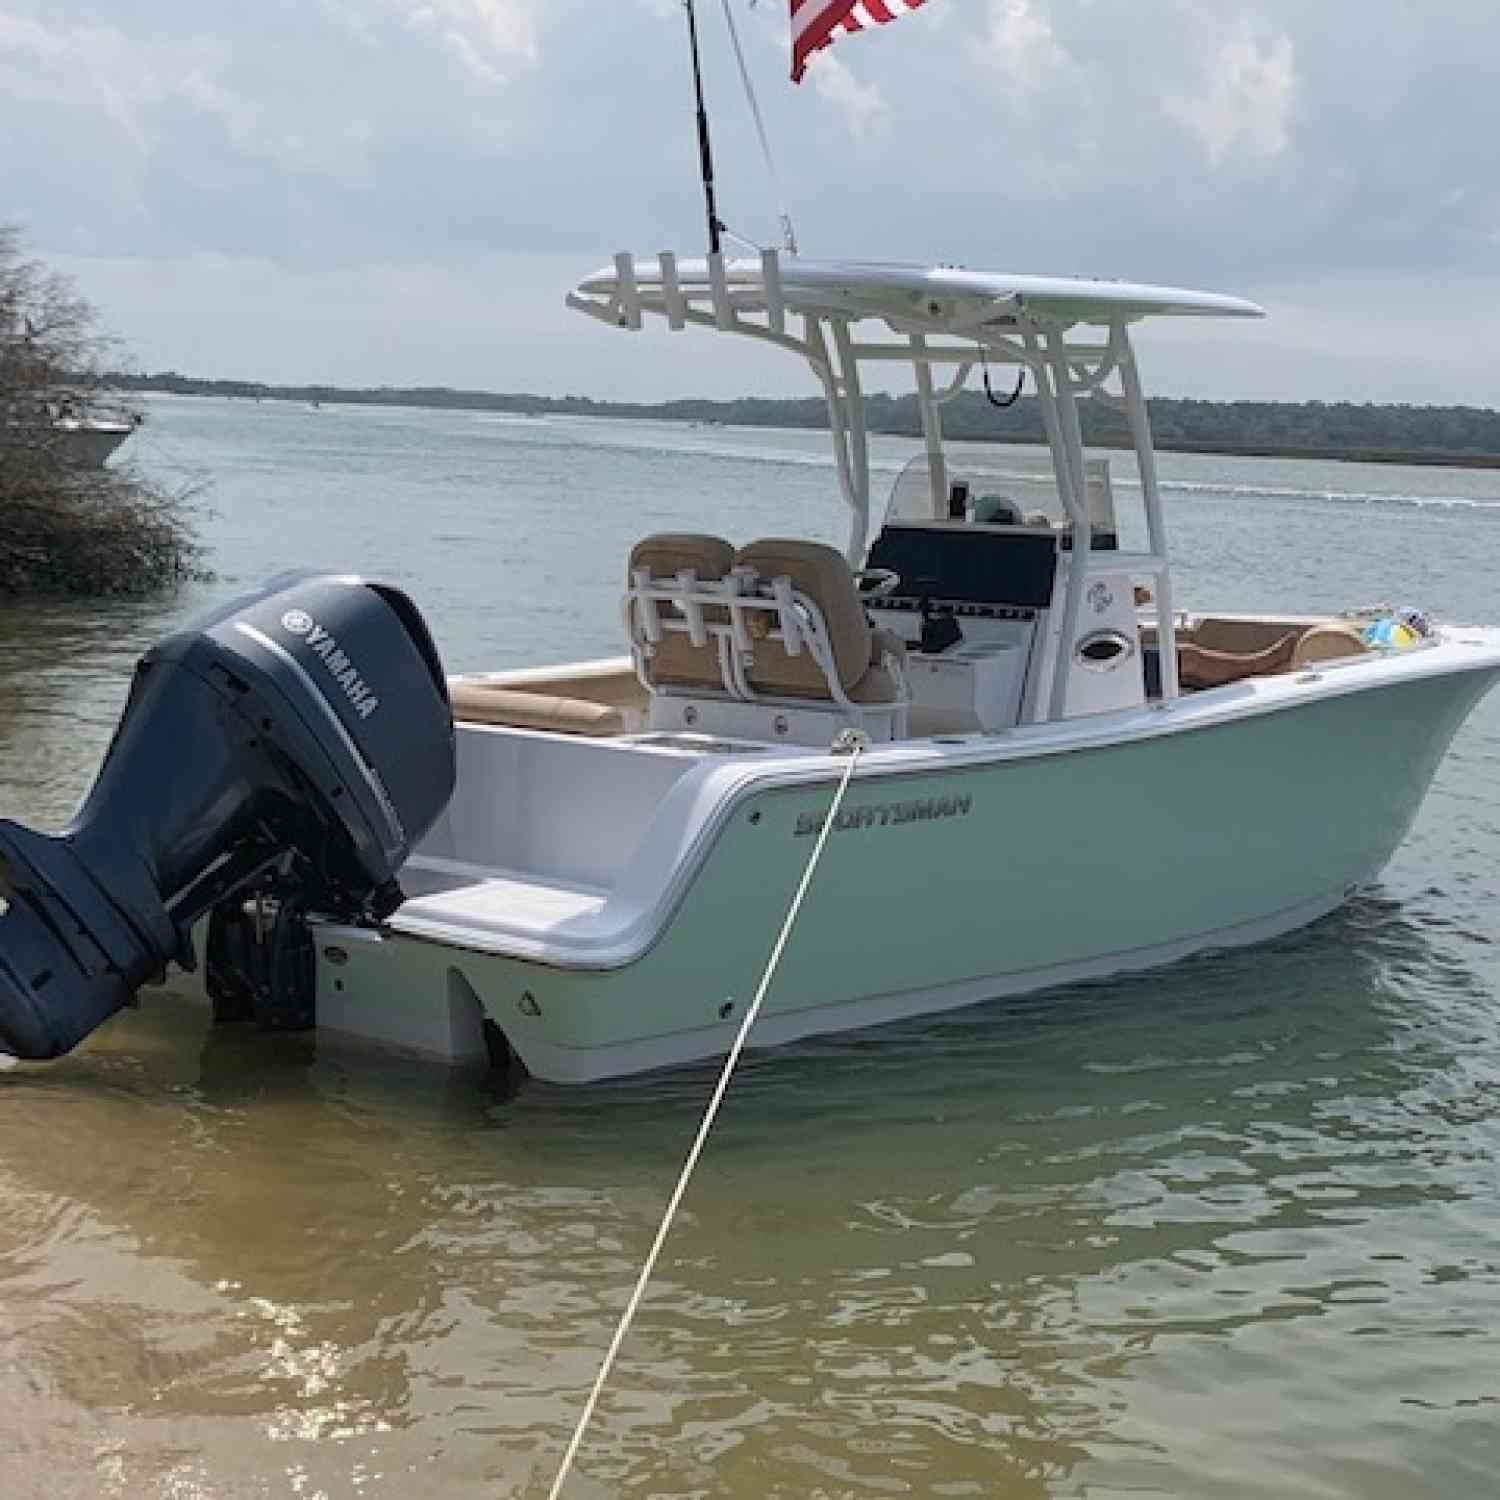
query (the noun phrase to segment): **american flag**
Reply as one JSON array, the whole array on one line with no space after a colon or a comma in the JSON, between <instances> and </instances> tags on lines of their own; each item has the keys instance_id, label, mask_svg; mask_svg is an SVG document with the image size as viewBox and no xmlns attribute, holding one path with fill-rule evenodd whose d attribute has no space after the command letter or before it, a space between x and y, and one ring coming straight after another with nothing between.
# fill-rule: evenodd
<instances>
[{"instance_id":1,"label":"american flag","mask_svg":"<svg viewBox=\"0 0 1500 1500\"><path fill-rule=\"evenodd\" d=\"M800 81L812 53L829 45L841 36L852 34L871 26L886 23L924 4L926 0L790 0L792 41L792 81Z\"/></svg>"}]
</instances>

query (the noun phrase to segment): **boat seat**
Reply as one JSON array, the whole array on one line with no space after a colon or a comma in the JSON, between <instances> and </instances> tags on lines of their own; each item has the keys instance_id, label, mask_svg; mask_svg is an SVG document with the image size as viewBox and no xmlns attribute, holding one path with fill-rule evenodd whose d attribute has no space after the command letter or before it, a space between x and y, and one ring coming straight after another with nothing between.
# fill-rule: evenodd
<instances>
[{"instance_id":1,"label":"boat seat","mask_svg":"<svg viewBox=\"0 0 1500 1500\"><path fill-rule=\"evenodd\" d=\"M1291 663L1292 670L1316 663L1367 654L1370 650L1358 626L1336 621L1314 626L1303 632L1295 648Z\"/></svg>"},{"instance_id":2,"label":"boat seat","mask_svg":"<svg viewBox=\"0 0 1500 1500\"><path fill-rule=\"evenodd\" d=\"M497 686L528 692L577 698L630 712L645 712L647 696L628 656L541 667L509 669L487 675L487 679Z\"/></svg>"},{"instance_id":3,"label":"boat seat","mask_svg":"<svg viewBox=\"0 0 1500 1500\"><path fill-rule=\"evenodd\" d=\"M892 704L905 701L900 667L905 647L893 631L875 631L869 624L849 565L843 554L827 544L804 540L771 538L754 542L739 550L734 564L771 586L784 579L820 611L832 654L833 678L851 703L865 705ZM811 649L789 652L779 633L772 633L777 617L767 613L749 618L755 644L743 671L749 688L759 696L835 700L834 683Z\"/></svg>"},{"instance_id":4,"label":"boat seat","mask_svg":"<svg viewBox=\"0 0 1500 1500\"><path fill-rule=\"evenodd\" d=\"M667 689L719 692L726 691L721 635L709 629L702 644L695 643L689 630L673 629L652 633L641 616L642 602L633 600L627 603L628 623L643 681L650 690ZM713 535L689 533L658 533L640 540L630 553L627 582L634 587L642 575L653 583L682 582L688 590L696 583L716 583L730 573L734 565L734 548L727 540ZM702 606L703 622L723 624L729 618L726 609ZM655 608L684 619L682 606L660 601Z\"/></svg>"},{"instance_id":5,"label":"boat seat","mask_svg":"<svg viewBox=\"0 0 1500 1500\"><path fill-rule=\"evenodd\" d=\"M634 732L643 726L649 698L629 658L615 658L551 666L510 669L487 674L450 677L448 687L455 721L531 729L577 735L604 736Z\"/></svg>"},{"instance_id":6,"label":"boat seat","mask_svg":"<svg viewBox=\"0 0 1500 1500\"><path fill-rule=\"evenodd\" d=\"M903 646L894 633L872 631L847 561L834 548L803 540L767 539L735 552L721 539L690 534L666 534L645 539L632 551L624 614L639 678L649 694L648 722L653 729L714 725L719 733L821 736L827 727L813 723L829 709L881 739L904 735L908 702ZM790 711L804 708L816 714L789 717Z\"/></svg>"},{"instance_id":7,"label":"boat seat","mask_svg":"<svg viewBox=\"0 0 1500 1500\"><path fill-rule=\"evenodd\" d=\"M628 729L622 707L573 697L502 686L480 680L450 684L450 698L455 721L531 729L585 736L607 736L623 734Z\"/></svg>"},{"instance_id":8,"label":"boat seat","mask_svg":"<svg viewBox=\"0 0 1500 1500\"><path fill-rule=\"evenodd\" d=\"M1179 640L1190 640L1195 644L1210 650L1240 654L1259 652L1274 644L1299 626L1276 618L1220 616L1202 616L1197 618L1189 632L1178 631Z\"/></svg>"},{"instance_id":9,"label":"boat seat","mask_svg":"<svg viewBox=\"0 0 1500 1500\"><path fill-rule=\"evenodd\" d=\"M871 625L871 665L885 669L889 672L892 662L899 668L904 668L908 653L908 643L900 633L887 627Z\"/></svg>"}]
</instances>

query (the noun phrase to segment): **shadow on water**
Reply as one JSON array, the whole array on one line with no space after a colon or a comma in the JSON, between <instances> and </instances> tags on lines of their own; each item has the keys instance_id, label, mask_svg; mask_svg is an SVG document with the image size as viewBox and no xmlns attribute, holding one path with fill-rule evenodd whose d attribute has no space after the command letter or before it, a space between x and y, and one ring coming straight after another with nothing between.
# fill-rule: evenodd
<instances>
[{"instance_id":1,"label":"shadow on water","mask_svg":"<svg viewBox=\"0 0 1500 1500\"><path fill-rule=\"evenodd\" d=\"M1249 1363L1235 1376L1289 1413L1319 1379L1360 1380L1343 1297L1362 1287L1361 1327L1433 1318L1415 1215L1461 1214L1494 1165L1470 1134L1497 1102L1495 1030L1480 977L1392 902L1367 896L1302 935L1150 973L747 1057L585 1455L581 1496L643 1486L658 1494L805 1496L877 1493L1041 1495L1123 1474L1174 1493L1251 1493L1269 1436L1253 1462L1226 1437L1206 1456L1154 1426L1179 1362L1211 1338L1237 1348L1296 1322L1341 1327L1342 1340L1302 1336L1295 1374ZM9 1220L0 1233L0 1296L29 1308L15 1335L33 1379L70 1410L116 1405L132 1441L126 1476L157 1485L181 1443L249 1476L293 1454L311 1484L379 1459L391 1495L401 1466L423 1460L433 1493L484 1481L514 1496L542 1494L715 1076L708 1067L574 1091L531 1084L506 1103L487 1096L480 1076L297 1038L214 1027L184 999L151 995L75 1057L0 1080ZM1214 1466L1244 1464L1248 1488L1215 1490ZM1399 1254L1382 1225L1402 1220Z\"/></svg>"},{"instance_id":2,"label":"shadow on water","mask_svg":"<svg viewBox=\"0 0 1500 1500\"><path fill-rule=\"evenodd\" d=\"M1157 971L996 1000L962 1010L747 1053L742 1059L719 1128L724 1148L792 1147L817 1122L816 1150L830 1148L844 1125L856 1131L976 1120L1011 1121L1089 1103L1103 1110L1135 1094L1131 1079L1169 1073L1177 1107L1216 1088L1227 1069L1244 1085L1265 1067L1315 1071L1331 1056L1398 1066L1411 1037L1433 1033L1439 1045L1458 1001L1486 1007L1491 988L1428 916L1414 921L1403 903L1368 892L1308 929L1257 947L1204 955ZM691 1135L723 1060L577 1088L524 1080L517 1089L476 1068L451 1068L341 1039L210 1024L205 1007L169 989L143 991L142 1003L74 1056L22 1075L42 1087L190 1088L205 1105L268 1112L297 1107L372 1109L421 1130L499 1132L498 1150L508 1155L510 1142L548 1143L551 1164L623 1162ZM1446 1024L1427 1010L1425 1000L1441 993Z\"/></svg>"},{"instance_id":3,"label":"shadow on water","mask_svg":"<svg viewBox=\"0 0 1500 1500\"><path fill-rule=\"evenodd\" d=\"M1489 992L1485 981L1433 941L1424 924L1410 919L1399 902L1367 893L1308 929L1257 947L1201 956L1154 972L1062 988L745 1055L730 1097L740 1108L726 1116L751 1144L770 1134L795 1135L816 1119L820 1149L843 1121L860 1131L875 1117L885 1124L1015 1116L1089 1099L1106 1106L1116 1079L1170 1072L1175 1099L1195 1080L1215 1086L1229 1067L1243 1078L1262 1057L1279 1069L1305 1065L1314 1072L1327 1047L1344 1056L1385 1056L1395 1036L1421 1024L1421 995L1434 988L1482 1002ZM589 1152L627 1144L616 1132L621 1121L697 1116L718 1072L718 1062L579 1090L529 1083L511 1109L514 1129L536 1120L555 1139L578 1139Z\"/></svg>"}]
</instances>

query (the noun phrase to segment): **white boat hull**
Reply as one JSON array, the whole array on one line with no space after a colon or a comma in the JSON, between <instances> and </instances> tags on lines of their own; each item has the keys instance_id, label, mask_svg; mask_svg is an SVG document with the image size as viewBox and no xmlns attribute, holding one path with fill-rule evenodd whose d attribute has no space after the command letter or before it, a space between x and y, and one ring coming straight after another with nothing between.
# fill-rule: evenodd
<instances>
[{"instance_id":1,"label":"white boat hull","mask_svg":"<svg viewBox=\"0 0 1500 1500\"><path fill-rule=\"evenodd\" d=\"M113 454L135 430L135 423L92 420L63 419L54 424L51 438L65 461L77 467L102 468Z\"/></svg>"},{"instance_id":2,"label":"white boat hull","mask_svg":"<svg viewBox=\"0 0 1500 1500\"><path fill-rule=\"evenodd\" d=\"M1410 826L1452 735L1500 670L1500 635L1463 631L1464 641L1387 660L1245 684L1152 709L1012 732L878 747L866 754L753 1037L758 1045L863 1026L1161 964L1204 950L1256 942L1316 920L1378 874ZM318 931L320 1024L454 1058L482 1050L481 1019L491 1020L534 1076L580 1083L710 1057L727 1049L753 992L843 763L821 754L705 759L651 795L641 828L600 829L600 843L636 841L615 869L586 845L594 783L608 784L607 759L582 776L583 756L630 755L624 746L574 745L579 764L552 784L532 773L524 796L540 828L554 810L575 867L522 880L505 873L411 900L381 932L329 927ZM462 788L444 838L460 837L485 817L481 797L464 804ZM515 746L557 739L504 730L483 732L474 752Z\"/></svg>"}]
</instances>

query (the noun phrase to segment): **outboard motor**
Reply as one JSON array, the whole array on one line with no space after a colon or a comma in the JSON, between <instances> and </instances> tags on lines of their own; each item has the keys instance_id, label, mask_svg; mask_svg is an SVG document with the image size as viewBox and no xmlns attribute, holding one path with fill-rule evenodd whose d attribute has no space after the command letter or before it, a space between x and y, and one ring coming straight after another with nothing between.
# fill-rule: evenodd
<instances>
[{"instance_id":1,"label":"outboard motor","mask_svg":"<svg viewBox=\"0 0 1500 1500\"><path fill-rule=\"evenodd\" d=\"M139 662L125 710L94 786L70 825L54 837L0 819L0 1051L33 1060L63 1054L133 998L141 984L162 977L169 960L193 968L191 926L206 910L241 904L247 892L351 922L380 920L403 900L395 873L447 804L455 781L454 736L444 676L434 644L415 606L399 590L353 578L298 573L282 575L158 644Z\"/></svg>"}]
</instances>

